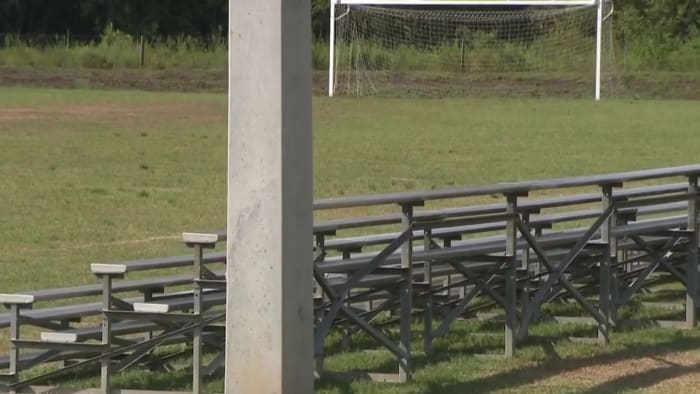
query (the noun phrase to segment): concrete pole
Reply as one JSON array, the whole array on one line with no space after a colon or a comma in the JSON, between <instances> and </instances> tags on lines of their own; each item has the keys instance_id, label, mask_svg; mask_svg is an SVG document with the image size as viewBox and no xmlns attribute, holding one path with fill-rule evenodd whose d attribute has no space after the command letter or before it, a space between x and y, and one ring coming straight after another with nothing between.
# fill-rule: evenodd
<instances>
[{"instance_id":1,"label":"concrete pole","mask_svg":"<svg viewBox=\"0 0 700 394\"><path fill-rule=\"evenodd\" d=\"M226 394L269 393L313 393L312 235L311 44L310 0L229 0L229 99L227 289L226 353L225 390Z\"/></svg>"}]
</instances>

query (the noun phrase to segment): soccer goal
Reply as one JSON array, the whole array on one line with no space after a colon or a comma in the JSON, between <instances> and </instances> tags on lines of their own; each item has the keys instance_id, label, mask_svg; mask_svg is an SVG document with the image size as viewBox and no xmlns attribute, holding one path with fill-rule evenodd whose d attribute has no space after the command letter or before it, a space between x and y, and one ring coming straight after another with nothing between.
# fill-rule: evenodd
<instances>
[{"instance_id":1,"label":"soccer goal","mask_svg":"<svg viewBox=\"0 0 700 394\"><path fill-rule=\"evenodd\" d=\"M610 95L614 84L612 21L613 3L609 0L330 0L329 95L398 95L427 96L492 95L531 95L542 96L562 94L600 99L601 95Z\"/></svg>"}]
</instances>

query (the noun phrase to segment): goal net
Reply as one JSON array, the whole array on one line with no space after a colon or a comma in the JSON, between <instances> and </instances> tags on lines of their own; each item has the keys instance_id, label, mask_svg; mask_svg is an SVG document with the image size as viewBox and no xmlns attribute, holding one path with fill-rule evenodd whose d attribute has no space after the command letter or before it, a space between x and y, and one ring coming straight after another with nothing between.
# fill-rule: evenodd
<instances>
[{"instance_id":1,"label":"goal net","mask_svg":"<svg viewBox=\"0 0 700 394\"><path fill-rule=\"evenodd\" d=\"M570 96L593 97L596 85L596 52L597 48L598 4L557 6L465 5L442 5L433 3L427 6L343 4L342 0L334 6L335 38L332 50L329 90L330 95L451 96L478 95L517 96ZM601 8L602 24L601 35L600 94L610 98L617 85L613 68L612 3L607 1Z\"/></svg>"}]
</instances>

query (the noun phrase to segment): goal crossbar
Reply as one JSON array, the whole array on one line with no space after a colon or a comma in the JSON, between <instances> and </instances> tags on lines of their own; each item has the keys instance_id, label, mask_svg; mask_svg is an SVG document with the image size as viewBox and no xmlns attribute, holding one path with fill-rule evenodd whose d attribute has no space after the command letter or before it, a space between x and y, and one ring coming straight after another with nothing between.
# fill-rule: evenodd
<instances>
[{"instance_id":1,"label":"goal crossbar","mask_svg":"<svg viewBox=\"0 0 700 394\"><path fill-rule=\"evenodd\" d=\"M594 96L596 101L600 99L601 79L602 23L604 19L603 12L603 0L329 0L330 5L329 74L329 96L334 96L334 71L336 6L343 5L348 6L357 5L380 6L474 6L527 6L560 7L597 6L596 37L595 83Z\"/></svg>"}]
</instances>

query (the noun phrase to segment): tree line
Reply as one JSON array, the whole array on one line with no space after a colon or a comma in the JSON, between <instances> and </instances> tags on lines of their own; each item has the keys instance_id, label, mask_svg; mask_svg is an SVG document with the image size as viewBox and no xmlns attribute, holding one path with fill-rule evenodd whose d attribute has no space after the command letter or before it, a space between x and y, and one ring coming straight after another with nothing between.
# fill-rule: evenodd
<instances>
[{"instance_id":1,"label":"tree line","mask_svg":"<svg viewBox=\"0 0 700 394\"><path fill-rule=\"evenodd\" d=\"M109 25L120 31L136 36L182 36L205 37L225 34L228 21L228 0L155 0L151 1L137 0L0 0L0 33L35 35L40 34L64 34L68 32L76 36L96 36L102 34ZM317 37L323 36L328 26L328 0L313 0L313 12L314 32Z\"/></svg>"},{"instance_id":2,"label":"tree line","mask_svg":"<svg viewBox=\"0 0 700 394\"><path fill-rule=\"evenodd\" d=\"M191 36L200 37L223 36L226 30L228 0L155 0L151 1L137 0L0 0L0 33L23 34L48 34L99 35L110 25L116 29L132 35L161 36ZM619 37L631 40L645 40L660 45L697 38L700 34L700 0L616 0L615 5L616 31ZM318 39L324 39L328 33L328 0L312 0L313 34Z\"/></svg>"}]
</instances>

